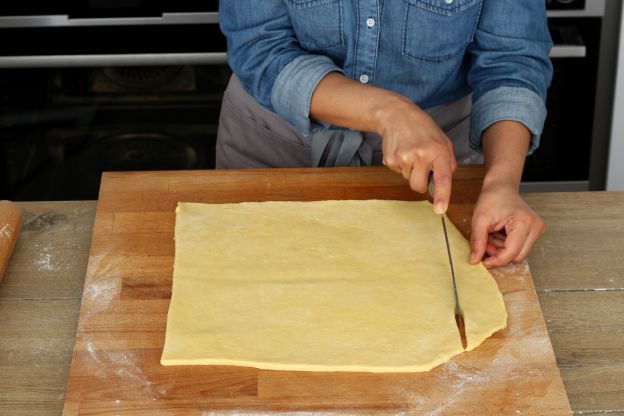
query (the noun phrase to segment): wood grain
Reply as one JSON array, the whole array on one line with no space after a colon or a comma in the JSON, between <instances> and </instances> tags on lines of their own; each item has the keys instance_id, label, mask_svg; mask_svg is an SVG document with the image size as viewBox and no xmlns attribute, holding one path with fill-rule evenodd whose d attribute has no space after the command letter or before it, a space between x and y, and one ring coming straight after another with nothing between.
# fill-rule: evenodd
<instances>
[{"instance_id":1,"label":"wood grain","mask_svg":"<svg viewBox=\"0 0 624 416\"><path fill-rule=\"evenodd\" d=\"M557 352L557 360L563 376L571 405L575 410L586 411L623 409L624 391L624 326L616 323L617 319L621 320L624 315L624 291L571 291L538 293L554 347ZM611 320L610 316L617 317Z\"/></svg>"},{"instance_id":2,"label":"wood grain","mask_svg":"<svg viewBox=\"0 0 624 416\"><path fill-rule=\"evenodd\" d=\"M0 399L0 414L12 415L21 414L42 414L60 413L69 369L67 365L71 357L76 319L80 304L79 300L36 301L26 300L0 299L0 316L2 320L0 327Z\"/></svg>"},{"instance_id":3,"label":"wood grain","mask_svg":"<svg viewBox=\"0 0 624 416\"><path fill-rule=\"evenodd\" d=\"M0 285L0 402L0 414L15 416L60 415L62 410L80 305L80 301L88 257L88 251L96 205L94 201L85 202L73 201L69 202L54 202L16 203L22 211L24 223L4 281Z\"/></svg>"},{"instance_id":4,"label":"wood grain","mask_svg":"<svg viewBox=\"0 0 624 416\"><path fill-rule=\"evenodd\" d=\"M529 258L539 297L572 408L584 414L595 412L606 412L610 414L624 414L624 336L621 323L624 288L624 260L621 255L624 245L624 193L608 192L583 193L525 194L524 199L546 220L547 232L537 244Z\"/></svg>"},{"instance_id":5,"label":"wood grain","mask_svg":"<svg viewBox=\"0 0 624 416\"><path fill-rule=\"evenodd\" d=\"M4 280L0 286L0 298L9 297L19 299L80 298L83 287L96 205L95 201L81 202L69 202L22 202L18 203L23 215L23 223L14 254L10 263Z\"/></svg>"},{"instance_id":6,"label":"wood grain","mask_svg":"<svg viewBox=\"0 0 624 416\"><path fill-rule=\"evenodd\" d=\"M99 414L139 415L166 412L170 414L200 414L204 412L235 412L266 413L288 411L368 413L501 414L569 414L570 410L527 265L499 269L495 275L508 305L509 328L496 334L479 348L427 373L395 374L280 372L228 366L164 367L159 364L163 344L173 258L173 212L177 202L226 202L276 200L361 199L375 198L412 200L425 198L411 191L401 177L383 168L341 169L294 169L194 172L110 173L103 176L64 413L68 415ZM449 217L465 235L469 234L470 216L483 172L480 167L461 167L455 178L453 199Z\"/></svg>"},{"instance_id":7,"label":"wood grain","mask_svg":"<svg viewBox=\"0 0 624 416\"><path fill-rule=\"evenodd\" d=\"M593 193L558 193L554 199L552 194L527 194L523 196L530 206L542 216L546 225L546 233L537 243L529 258L537 290L584 289L624 289L624 211L622 207L622 193L591 192ZM603 260L598 265L596 259Z\"/></svg>"}]
</instances>

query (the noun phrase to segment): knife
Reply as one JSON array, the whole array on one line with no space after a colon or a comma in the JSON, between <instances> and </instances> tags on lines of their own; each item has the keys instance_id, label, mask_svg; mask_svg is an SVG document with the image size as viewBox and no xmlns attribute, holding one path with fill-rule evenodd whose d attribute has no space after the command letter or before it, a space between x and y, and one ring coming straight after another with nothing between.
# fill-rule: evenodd
<instances>
[{"instance_id":1,"label":"knife","mask_svg":"<svg viewBox=\"0 0 624 416\"><path fill-rule=\"evenodd\" d=\"M465 327L463 319L462 311L460 306L457 287L452 257L445 220L445 214L440 215L444 235L450 268L451 275L453 284L455 304L455 309L454 311L456 323L459 331L463 349L466 349L467 344L465 331ZM428 192L432 199L434 197L435 189L433 179L433 175L430 175L429 181Z\"/></svg>"}]
</instances>

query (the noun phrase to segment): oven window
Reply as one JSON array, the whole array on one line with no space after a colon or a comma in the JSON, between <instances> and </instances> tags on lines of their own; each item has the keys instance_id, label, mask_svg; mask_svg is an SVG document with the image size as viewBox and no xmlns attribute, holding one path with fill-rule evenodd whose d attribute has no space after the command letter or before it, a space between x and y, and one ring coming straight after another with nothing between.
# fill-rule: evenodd
<instances>
[{"instance_id":1,"label":"oven window","mask_svg":"<svg viewBox=\"0 0 624 416\"><path fill-rule=\"evenodd\" d=\"M226 40L217 25L181 25L127 26L63 27L33 28L0 28L0 38L14 40L10 42L0 42L0 57L7 56L93 55L131 54L192 53L211 53L226 51Z\"/></svg>"},{"instance_id":2,"label":"oven window","mask_svg":"<svg viewBox=\"0 0 624 416\"><path fill-rule=\"evenodd\" d=\"M0 71L0 147L0 197L16 200L52 200L97 199L101 172L108 171L203 169L214 168L214 155L221 98L231 72L226 65L199 66L118 67L12 70Z\"/></svg>"}]
</instances>

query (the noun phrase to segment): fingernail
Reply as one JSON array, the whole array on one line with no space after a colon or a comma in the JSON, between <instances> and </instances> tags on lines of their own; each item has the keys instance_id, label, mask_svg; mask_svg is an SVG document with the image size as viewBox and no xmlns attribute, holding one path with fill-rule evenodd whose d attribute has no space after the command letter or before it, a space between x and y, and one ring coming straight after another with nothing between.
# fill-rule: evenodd
<instances>
[{"instance_id":1,"label":"fingernail","mask_svg":"<svg viewBox=\"0 0 624 416\"><path fill-rule=\"evenodd\" d=\"M437 202L434 207L434 210L436 214L444 214L446 210L445 209L445 204L442 202Z\"/></svg>"}]
</instances>

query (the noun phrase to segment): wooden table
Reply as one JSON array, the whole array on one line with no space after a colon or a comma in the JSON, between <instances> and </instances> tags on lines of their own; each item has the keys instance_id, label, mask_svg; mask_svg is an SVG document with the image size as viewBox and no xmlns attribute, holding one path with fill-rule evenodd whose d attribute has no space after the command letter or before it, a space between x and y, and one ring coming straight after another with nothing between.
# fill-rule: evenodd
<instances>
[{"instance_id":1,"label":"wooden table","mask_svg":"<svg viewBox=\"0 0 624 416\"><path fill-rule=\"evenodd\" d=\"M624 331L621 322L624 312L624 256L620 253L624 247L624 193L549 193L525 195L526 201L545 218L548 230L535 248L530 258L531 269L553 345L572 407L576 414L601 413L624 416ZM24 211L25 225L6 277L0 289L0 414L15 415L39 415L60 414L67 380L95 210L95 202L44 202L19 204Z\"/></svg>"}]
</instances>

